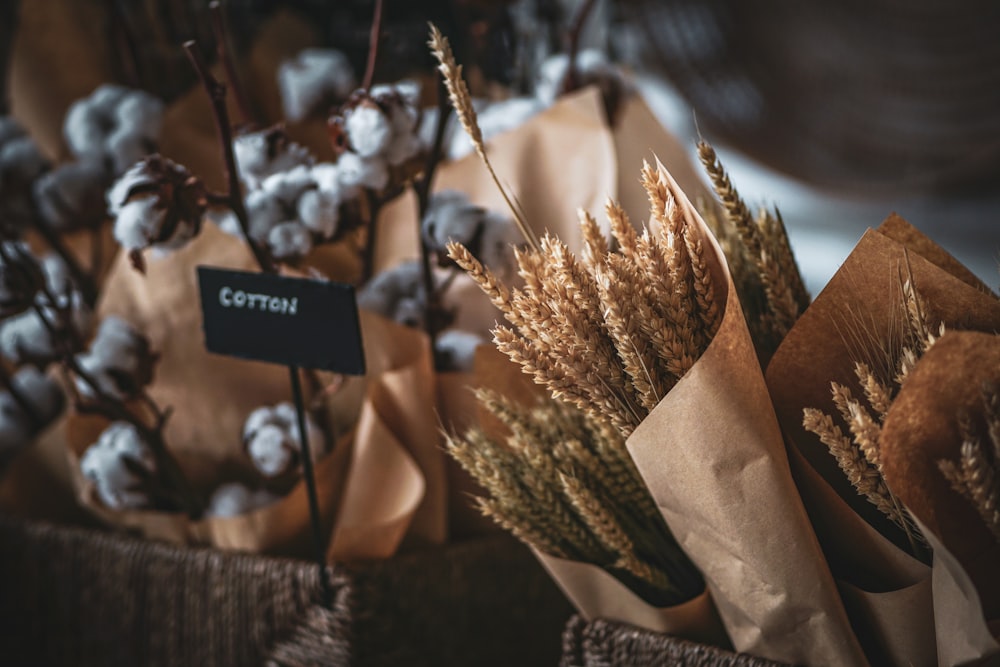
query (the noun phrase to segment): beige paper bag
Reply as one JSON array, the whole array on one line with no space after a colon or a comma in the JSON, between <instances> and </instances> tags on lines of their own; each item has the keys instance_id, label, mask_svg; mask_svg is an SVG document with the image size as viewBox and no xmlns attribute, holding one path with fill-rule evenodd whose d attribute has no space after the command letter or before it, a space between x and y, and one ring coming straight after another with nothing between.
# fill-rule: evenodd
<instances>
[{"instance_id":1,"label":"beige paper bag","mask_svg":"<svg viewBox=\"0 0 1000 667\"><path fill-rule=\"evenodd\" d=\"M852 631L832 577L792 479L779 428L722 252L687 198L681 202L689 222L701 231L716 285L724 286L717 299L726 306L718 333L697 362L631 435L626 444L676 540L702 572L735 649L779 661L809 665L865 665L866 659Z\"/></svg>"}]
</instances>

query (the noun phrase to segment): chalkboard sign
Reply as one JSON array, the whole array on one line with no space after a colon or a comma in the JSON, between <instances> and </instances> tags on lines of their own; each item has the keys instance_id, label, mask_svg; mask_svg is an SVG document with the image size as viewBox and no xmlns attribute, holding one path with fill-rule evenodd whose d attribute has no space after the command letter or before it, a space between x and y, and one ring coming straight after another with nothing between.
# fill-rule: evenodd
<instances>
[{"instance_id":1,"label":"chalkboard sign","mask_svg":"<svg viewBox=\"0 0 1000 667\"><path fill-rule=\"evenodd\" d=\"M365 374L365 362L354 290L352 286L328 281L204 267L198 267L198 274L206 348L212 352L242 358L353 375Z\"/></svg>"}]
</instances>

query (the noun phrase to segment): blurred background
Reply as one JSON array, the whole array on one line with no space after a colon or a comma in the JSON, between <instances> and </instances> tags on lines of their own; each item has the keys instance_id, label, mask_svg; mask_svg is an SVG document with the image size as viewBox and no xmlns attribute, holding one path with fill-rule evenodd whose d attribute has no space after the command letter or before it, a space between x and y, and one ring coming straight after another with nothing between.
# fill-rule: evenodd
<instances>
[{"instance_id":1,"label":"blurred background","mask_svg":"<svg viewBox=\"0 0 1000 667\"><path fill-rule=\"evenodd\" d=\"M805 3L788 0L596 0L579 33L578 48L597 48L632 72L637 87L665 126L693 149L699 134L715 144L738 189L751 205L779 206L808 285L814 294L825 284L866 228L876 226L894 210L946 248L991 286L1000 284L1000 3L984 0L950 4L927 0L846 0L835 3ZM427 20L435 21L449 35L478 93L529 93L543 60L566 47L584 0L428 0L421 2L386 0L383 44L376 79L393 80L432 68L425 45ZM93 19L94 45L122 81L132 81L169 99L193 85L193 74L177 44L194 37L207 46L213 39L205 0L85 0L67 5ZM226 0L233 52L249 55L260 33L279 15L292 14L310 28L309 43L341 49L361 73L367 54L374 0ZM57 28L32 32L35 50L59 49L58 19L47 15L63 2L23 3L7 0L0 4L0 41L6 62L25 23Z\"/></svg>"}]
</instances>

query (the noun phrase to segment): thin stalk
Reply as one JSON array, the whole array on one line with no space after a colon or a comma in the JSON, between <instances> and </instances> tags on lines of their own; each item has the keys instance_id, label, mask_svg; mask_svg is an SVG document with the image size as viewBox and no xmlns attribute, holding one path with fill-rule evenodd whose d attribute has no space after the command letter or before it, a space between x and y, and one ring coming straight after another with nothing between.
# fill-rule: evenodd
<instances>
[{"instance_id":1,"label":"thin stalk","mask_svg":"<svg viewBox=\"0 0 1000 667\"><path fill-rule=\"evenodd\" d=\"M383 9L383 0L375 0L374 12L369 39L369 49L366 64L366 69L362 83L362 87L366 92L370 90L374 80L375 70L381 36Z\"/></svg>"},{"instance_id":2,"label":"thin stalk","mask_svg":"<svg viewBox=\"0 0 1000 667\"><path fill-rule=\"evenodd\" d=\"M596 4L596 0L585 0L576 13L567 33L567 45L568 63L566 75L562 85L564 92L572 91L579 87L579 76L577 66L580 39L587 20L591 14Z\"/></svg>"},{"instance_id":3,"label":"thin stalk","mask_svg":"<svg viewBox=\"0 0 1000 667\"><path fill-rule=\"evenodd\" d=\"M228 48L228 34L224 13L219 0L215 0L209 4L209 11L213 35L215 40L217 56L225 71L227 82L232 92L243 123L248 125L254 123L254 116L245 88L242 84L235 65Z\"/></svg>"},{"instance_id":4,"label":"thin stalk","mask_svg":"<svg viewBox=\"0 0 1000 667\"><path fill-rule=\"evenodd\" d=\"M439 316L441 309L441 294L435 286L429 248L422 232L422 222L428 211L429 207L434 176L443 154L442 147L446 129L451 110L447 92L443 79L438 76L438 113L433 143L427 157L426 164L421 178L414 183L414 190L417 197L418 210L417 215L418 236L420 241L421 276L426 296L425 307L425 326L430 342L432 353L436 348L436 340L440 325Z\"/></svg>"},{"instance_id":5,"label":"thin stalk","mask_svg":"<svg viewBox=\"0 0 1000 667\"><path fill-rule=\"evenodd\" d=\"M87 305L93 308L97 302L98 294L95 277L98 266L92 267L92 273L88 273L81 266L75 255L70 251L59 234L55 231L43 220L36 215L32 225L46 243L60 258L66 266L74 282L79 288Z\"/></svg>"},{"instance_id":6,"label":"thin stalk","mask_svg":"<svg viewBox=\"0 0 1000 667\"><path fill-rule=\"evenodd\" d=\"M262 271L270 273L276 272L273 262L264 249L249 236L249 221L240 187L232 144L233 140L232 127L228 117L226 106L226 86L215 79L207 67L196 43L188 40L183 46L210 98L223 153L228 188L227 203L235 215L243 236Z\"/></svg>"}]
</instances>

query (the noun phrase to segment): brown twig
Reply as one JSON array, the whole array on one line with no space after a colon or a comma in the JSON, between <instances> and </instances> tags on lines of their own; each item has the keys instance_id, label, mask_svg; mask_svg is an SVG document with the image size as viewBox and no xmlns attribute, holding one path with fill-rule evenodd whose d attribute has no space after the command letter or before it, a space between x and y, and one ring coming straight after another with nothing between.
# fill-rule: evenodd
<instances>
[{"instance_id":1,"label":"brown twig","mask_svg":"<svg viewBox=\"0 0 1000 667\"><path fill-rule=\"evenodd\" d=\"M122 69L123 77L127 85L134 88L141 88L142 76L138 54L137 41L129 23L124 9L120 0L107 0L108 12L110 16L110 29Z\"/></svg>"},{"instance_id":2,"label":"brown twig","mask_svg":"<svg viewBox=\"0 0 1000 667\"><path fill-rule=\"evenodd\" d=\"M430 340L432 350L436 349L436 339L441 327L442 312L441 293L435 286L431 261L431 252L422 233L422 225L429 208L434 175L443 155L443 143L451 110L448 94L443 79L438 77L438 112L433 143L429 152L422 176L413 185L417 200L417 221L421 255L421 276L426 294L425 311L425 328Z\"/></svg>"},{"instance_id":3,"label":"brown twig","mask_svg":"<svg viewBox=\"0 0 1000 667\"><path fill-rule=\"evenodd\" d=\"M567 51L568 59L566 75L562 85L563 92L568 92L579 88L579 78L577 66L577 60L579 49L579 45L586 22L596 5L596 0L585 0L580 6L567 32Z\"/></svg>"},{"instance_id":4,"label":"brown twig","mask_svg":"<svg viewBox=\"0 0 1000 667\"><path fill-rule=\"evenodd\" d=\"M374 81L375 69L381 35L383 8L383 0L375 0L374 12L369 40L369 49L366 64L366 68L362 84L362 90L369 91Z\"/></svg>"},{"instance_id":5,"label":"brown twig","mask_svg":"<svg viewBox=\"0 0 1000 667\"><path fill-rule=\"evenodd\" d=\"M228 84L232 92L243 123L249 125L254 124L254 115L245 89L237 72L235 64L229 52L228 45L228 32L226 28L225 15L219 1L215 0L209 4L209 11L213 35L215 40L217 56L225 71Z\"/></svg>"},{"instance_id":6,"label":"brown twig","mask_svg":"<svg viewBox=\"0 0 1000 667\"><path fill-rule=\"evenodd\" d=\"M91 307L95 306L98 296L98 291L96 283L96 274L99 269L96 265L91 268L91 272L85 271L79 263L75 255L68 248L59 234L48 225L41 217L36 215L31 226L36 230L46 243L60 258L66 266L73 281L79 288L86 304ZM96 231L99 235L99 226Z\"/></svg>"},{"instance_id":7,"label":"brown twig","mask_svg":"<svg viewBox=\"0 0 1000 667\"><path fill-rule=\"evenodd\" d=\"M276 273L274 264L266 251L249 235L249 222L240 187L233 148L233 134L226 107L226 86L215 79L207 67L195 41L188 41L183 46L210 98L223 153L228 189L226 194L227 204L234 213L244 238L262 271L270 273Z\"/></svg>"}]
</instances>

